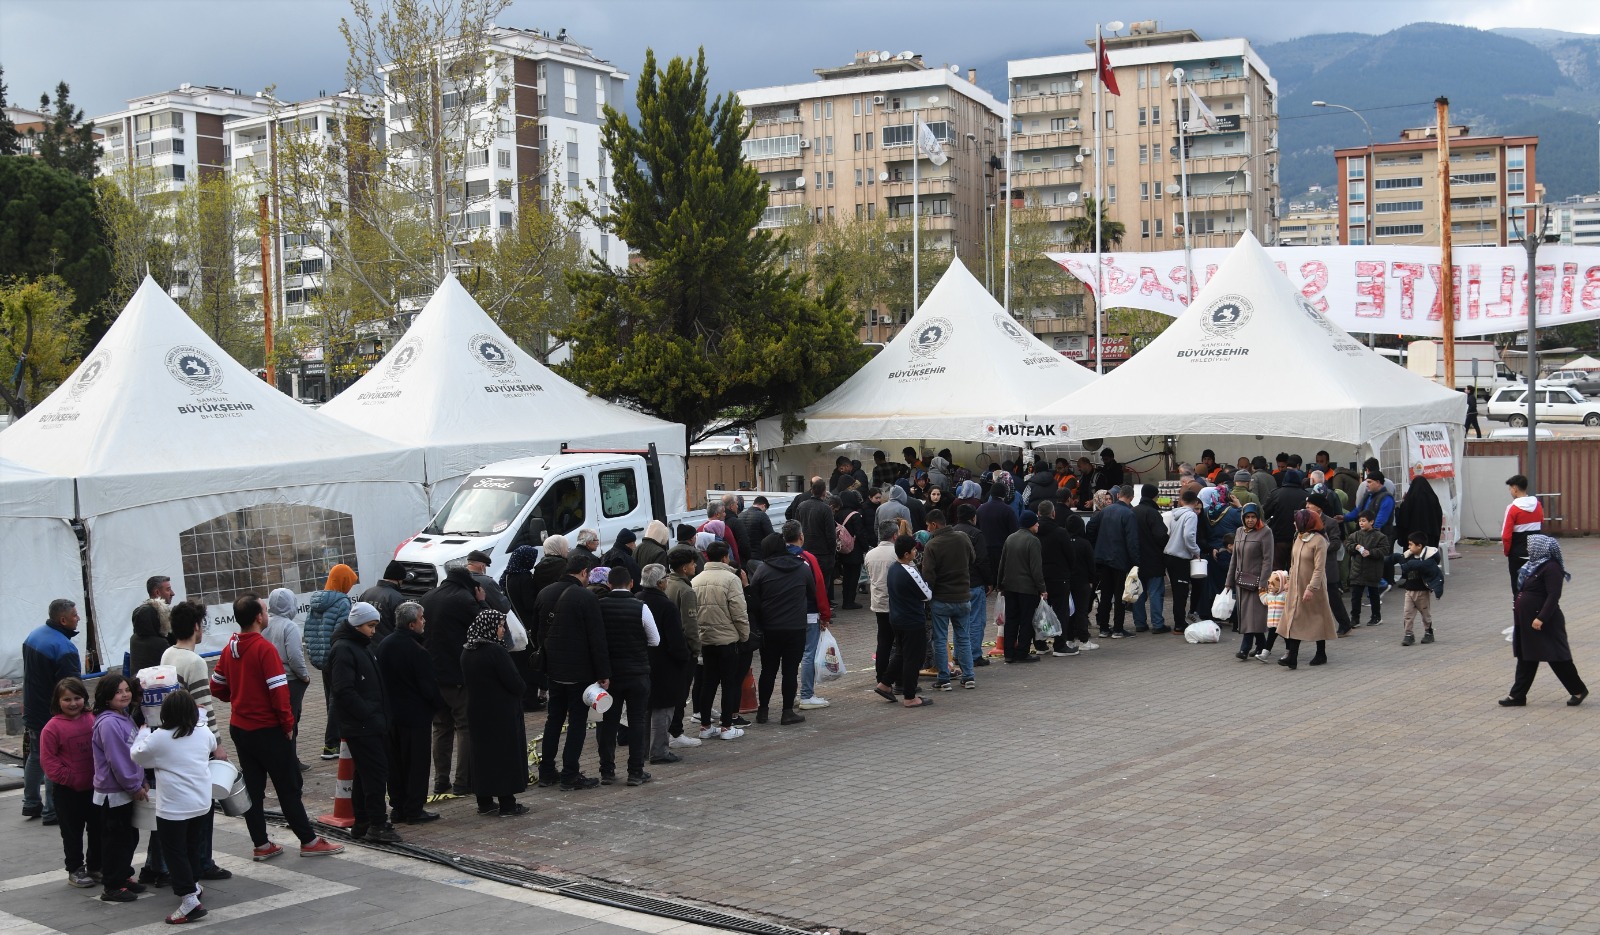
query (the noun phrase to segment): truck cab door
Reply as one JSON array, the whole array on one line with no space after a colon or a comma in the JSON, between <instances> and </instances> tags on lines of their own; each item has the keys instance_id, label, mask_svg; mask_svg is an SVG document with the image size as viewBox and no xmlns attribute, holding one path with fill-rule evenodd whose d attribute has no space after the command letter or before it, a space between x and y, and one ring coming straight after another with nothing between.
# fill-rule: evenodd
<instances>
[{"instance_id":1,"label":"truck cab door","mask_svg":"<svg viewBox=\"0 0 1600 935\"><path fill-rule=\"evenodd\" d=\"M647 492L649 488L642 463L607 466L600 469L595 474L597 508L592 511L598 524L590 523L598 529L603 546L608 549L622 528L630 529L640 536L652 516Z\"/></svg>"},{"instance_id":2,"label":"truck cab door","mask_svg":"<svg viewBox=\"0 0 1600 935\"><path fill-rule=\"evenodd\" d=\"M506 550L507 554L520 545L542 546L544 538L550 535L564 535L570 544L575 544L578 530L585 525L593 498L586 474L575 472L556 477L542 487L540 494L525 515L516 535Z\"/></svg>"}]
</instances>

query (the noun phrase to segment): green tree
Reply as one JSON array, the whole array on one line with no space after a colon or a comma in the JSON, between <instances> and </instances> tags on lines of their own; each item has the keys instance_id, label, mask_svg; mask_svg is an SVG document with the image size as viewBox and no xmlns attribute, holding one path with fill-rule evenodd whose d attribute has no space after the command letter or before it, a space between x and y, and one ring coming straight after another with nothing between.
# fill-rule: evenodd
<instances>
[{"instance_id":1,"label":"green tree","mask_svg":"<svg viewBox=\"0 0 1600 935\"><path fill-rule=\"evenodd\" d=\"M153 169L146 167L124 167L112 175L95 179L96 213L109 255L109 284L98 318L107 326L128 302L148 274L165 289L175 284L177 268L176 231L176 202L179 196L173 191L170 180L158 179Z\"/></svg>"},{"instance_id":2,"label":"green tree","mask_svg":"<svg viewBox=\"0 0 1600 935\"><path fill-rule=\"evenodd\" d=\"M37 154L47 165L68 171L85 179L94 179L96 172L96 164L101 148L94 138L94 126L92 122L85 124L83 111L70 102L68 83L58 82L53 103L48 93L40 96L40 108L49 118L40 132L28 132Z\"/></svg>"},{"instance_id":3,"label":"green tree","mask_svg":"<svg viewBox=\"0 0 1600 935\"><path fill-rule=\"evenodd\" d=\"M845 303L857 317L857 324L872 322L874 315L883 314L896 320L909 317L913 310L912 281L913 273L910 219L893 219L882 216L871 219L858 219L818 223L806 220L784 230L788 240L786 260L791 270L808 278L811 294L819 298L836 282ZM919 237L920 267L919 297L924 299L951 264L953 253L930 236Z\"/></svg>"},{"instance_id":4,"label":"green tree","mask_svg":"<svg viewBox=\"0 0 1600 935\"><path fill-rule=\"evenodd\" d=\"M741 154L746 131L742 107L732 94L709 100L704 51L693 62L675 57L662 72L649 49L638 81L638 126L616 108L607 107L602 139L615 173L614 213L588 212L591 220L637 249L641 262L620 270L601 266L571 274L578 310L565 335L573 341L573 354L563 373L598 395L626 402L656 416L686 424L689 441L779 414L792 429L796 413L854 372L866 356L854 332L854 317L835 286L816 297L807 293L805 276L785 268L783 239L756 227L768 202L766 186Z\"/></svg>"},{"instance_id":5,"label":"green tree","mask_svg":"<svg viewBox=\"0 0 1600 935\"><path fill-rule=\"evenodd\" d=\"M1071 252L1092 252L1095 248L1095 227L1097 217L1100 223L1101 246L1104 251L1113 250L1121 244L1127 230L1123 222L1108 220L1103 206L1099 205L1093 197L1087 196L1083 198L1084 209L1082 214L1069 219L1065 224L1063 232Z\"/></svg>"},{"instance_id":6,"label":"green tree","mask_svg":"<svg viewBox=\"0 0 1600 935\"><path fill-rule=\"evenodd\" d=\"M250 367L260 363L263 338L259 298L243 292L240 274L242 257L250 267L259 264L257 212L247 184L231 174L204 174L181 189L173 201L171 222L174 281L182 287L173 291L181 307L231 356Z\"/></svg>"},{"instance_id":7,"label":"green tree","mask_svg":"<svg viewBox=\"0 0 1600 935\"><path fill-rule=\"evenodd\" d=\"M91 343L102 334L107 323L102 304L111 284L111 258L97 213L94 189L87 180L25 156L0 157L0 281L16 279L33 280L54 274L61 277L73 296L73 313L89 317L84 335Z\"/></svg>"},{"instance_id":8,"label":"green tree","mask_svg":"<svg viewBox=\"0 0 1600 935\"><path fill-rule=\"evenodd\" d=\"M46 276L38 279L17 279L0 286L0 383L0 397L14 418L22 416L69 377L79 360L79 343L85 317L73 310L74 295L59 276Z\"/></svg>"},{"instance_id":9,"label":"green tree","mask_svg":"<svg viewBox=\"0 0 1600 935\"><path fill-rule=\"evenodd\" d=\"M544 210L529 198L520 206L514 230L501 230L498 237L482 236L461 248L461 282L477 302L515 342L546 363L552 348L551 337L569 325L575 304L566 273L581 266L583 250L572 218Z\"/></svg>"},{"instance_id":10,"label":"green tree","mask_svg":"<svg viewBox=\"0 0 1600 935\"><path fill-rule=\"evenodd\" d=\"M21 152L21 137L6 109L9 105L7 101L7 89L3 79L4 69L0 66L0 156L16 155Z\"/></svg>"}]
</instances>

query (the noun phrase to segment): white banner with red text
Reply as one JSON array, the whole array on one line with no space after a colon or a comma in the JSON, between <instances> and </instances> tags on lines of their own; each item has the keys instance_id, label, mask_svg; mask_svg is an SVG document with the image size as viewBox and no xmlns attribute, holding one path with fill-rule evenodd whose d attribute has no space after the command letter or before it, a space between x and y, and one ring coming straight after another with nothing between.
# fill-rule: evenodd
<instances>
[{"instance_id":1,"label":"white banner with red text","mask_svg":"<svg viewBox=\"0 0 1600 935\"><path fill-rule=\"evenodd\" d=\"M1295 286L1317 309L1349 333L1379 333L1437 338L1442 336L1442 266L1438 247L1394 246L1266 247L1268 253ZM1526 330L1527 324L1527 259L1523 246L1456 247L1453 257L1455 335L1462 337ZM1540 248L1537 259L1536 290L1540 328L1600 319L1600 248L1549 244ZM1143 308L1177 317L1186 309L1191 292L1190 270L1180 249L1166 252L1104 254L1105 307ZM1229 248L1193 249L1193 292L1197 294L1221 264ZM1050 253L1050 257L1095 292L1097 280L1094 254Z\"/></svg>"}]
</instances>

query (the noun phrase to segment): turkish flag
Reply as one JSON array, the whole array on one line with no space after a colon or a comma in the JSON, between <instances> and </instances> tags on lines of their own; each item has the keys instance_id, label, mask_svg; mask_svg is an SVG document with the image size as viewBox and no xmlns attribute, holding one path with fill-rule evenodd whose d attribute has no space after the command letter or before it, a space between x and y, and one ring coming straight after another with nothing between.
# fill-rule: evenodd
<instances>
[{"instance_id":1,"label":"turkish flag","mask_svg":"<svg viewBox=\"0 0 1600 935\"><path fill-rule=\"evenodd\" d=\"M1110 63L1108 54L1104 46L1103 37L1098 42L1098 66L1099 76L1106 90L1111 94L1120 96L1120 92Z\"/></svg>"}]
</instances>

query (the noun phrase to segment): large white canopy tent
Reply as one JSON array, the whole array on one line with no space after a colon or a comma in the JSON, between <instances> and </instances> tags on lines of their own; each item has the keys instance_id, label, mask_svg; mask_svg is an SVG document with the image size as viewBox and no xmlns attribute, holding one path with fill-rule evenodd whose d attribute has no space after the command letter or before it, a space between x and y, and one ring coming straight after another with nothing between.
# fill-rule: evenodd
<instances>
[{"instance_id":1,"label":"large white canopy tent","mask_svg":"<svg viewBox=\"0 0 1600 935\"><path fill-rule=\"evenodd\" d=\"M468 473L494 461L558 452L563 441L577 447L642 449L654 441L660 456L668 512L685 509L686 434L683 425L666 422L593 396L558 375L515 344L478 305L454 276L447 277L404 335L369 372L324 406L320 412L349 425L422 451L432 510L440 509Z\"/></svg>"},{"instance_id":2,"label":"large white canopy tent","mask_svg":"<svg viewBox=\"0 0 1600 935\"><path fill-rule=\"evenodd\" d=\"M206 646L219 647L233 627L231 602L238 594L285 586L300 594L320 589L330 566L341 561L352 565L365 583L375 582L398 544L427 520L421 453L327 418L277 391L227 355L148 277L110 329L65 384L0 436L3 455L37 469L75 479L76 512L87 530L89 596L100 663L119 664L131 633L130 612L145 596L144 581L152 574L170 575L179 596L199 596L212 609Z\"/></svg>"},{"instance_id":3,"label":"large white canopy tent","mask_svg":"<svg viewBox=\"0 0 1600 935\"><path fill-rule=\"evenodd\" d=\"M71 478L48 474L0 457L0 567L0 673L0 677L20 678L22 674L21 645L29 632L46 621L49 602L61 597L83 606L83 592L78 540L69 522L74 510L74 487ZM9 444L5 434L0 433L0 447Z\"/></svg>"},{"instance_id":4,"label":"large white canopy tent","mask_svg":"<svg viewBox=\"0 0 1600 935\"><path fill-rule=\"evenodd\" d=\"M869 443L885 449L894 461L903 445L940 448L949 443L960 462L984 447L1017 448L1026 444L1049 445L1063 443L1059 426L1038 414L1053 400L1095 381L1096 374L1062 356L1019 325L956 258L900 333L857 373L799 415L806 427L787 440L779 418L759 422L758 438L769 487L779 474L824 475L832 468L840 444Z\"/></svg>"},{"instance_id":5,"label":"large white canopy tent","mask_svg":"<svg viewBox=\"0 0 1600 935\"><path fill-rule=\"evenodd\" d=\"M1248 232L1183 314L1147 346L1107 376L1043 408L1041 418L1059 419L1076 439L1105 439L1126 462L1141 438L1158 451L1162 437L1177 437L1177 457L1191 462L1210 447L1225 464L1233 455L1292 451L1309 457L1318 446L1328 448L1337 463L1376 455L1389 472L1409 468L1407 432L1421 426L1442 426L1455 458L1461 453L1466 397L1423 378L1373 352L1339 328L1303 298Z\"/></svg>"}]
</instances>

